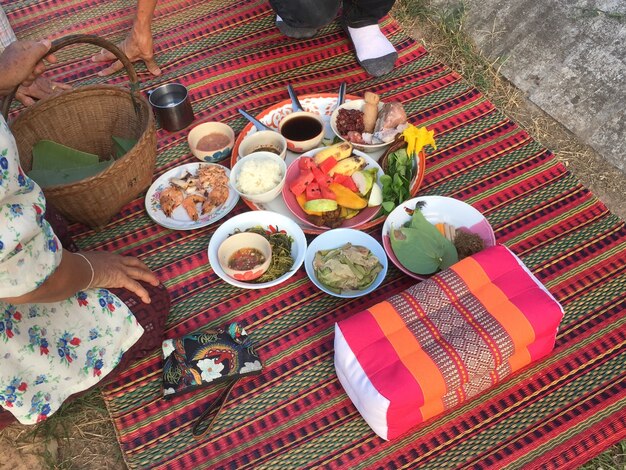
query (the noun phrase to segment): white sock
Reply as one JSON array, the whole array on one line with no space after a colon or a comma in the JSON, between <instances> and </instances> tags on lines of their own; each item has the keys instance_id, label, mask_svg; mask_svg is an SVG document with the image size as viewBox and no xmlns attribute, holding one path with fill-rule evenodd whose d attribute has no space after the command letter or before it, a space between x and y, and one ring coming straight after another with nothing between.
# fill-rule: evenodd
<instances>
[{"instance_id":1,"label":"white sock","mask_svg":"<svg viewBox=\"0 0 626 470\"><path fill-rule=\"evenodd\" d=\"M347 27L355 48L357 57L361 61L372 59L376 59L396 52L394 47L381 31L379 26L376 24L357 28Z\"/></svg>"}]
</instances>

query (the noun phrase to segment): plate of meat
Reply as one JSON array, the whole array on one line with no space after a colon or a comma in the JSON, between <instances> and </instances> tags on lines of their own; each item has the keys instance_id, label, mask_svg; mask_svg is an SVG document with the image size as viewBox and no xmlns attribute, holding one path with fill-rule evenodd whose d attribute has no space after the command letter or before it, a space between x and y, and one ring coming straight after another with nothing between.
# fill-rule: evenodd
<instances>
[{"instance_id":1,"label":"plate of meat","mask_svg":"<svg viewBox=\"0 0 626 470\"><path fill-rule=\"evenodd\" d=\"M339 138L352 144L355 149L368 153L383 151L391 145L396 137L407 125L407 116L402 104L398 102L383 103L375 93L366 92L363 99L355 99L349 100L334 110L330 119L330 124L333 131Z\"/></svg>"},{"instance_id":2,"label":"plate of meat","mask_svg":"<svg viewBox=\"0 0 626 470\"><path fill-rule=\"evenodd\" d=\"M159 177L148 189L145 200L145 205L148 215L158 224L167 228L178 230L189 230L207 226L226 216L235 207L240 197L229 185L230 170L219 164L197 162L179 166L168 171Z\"/></svg>"}]
</instances>

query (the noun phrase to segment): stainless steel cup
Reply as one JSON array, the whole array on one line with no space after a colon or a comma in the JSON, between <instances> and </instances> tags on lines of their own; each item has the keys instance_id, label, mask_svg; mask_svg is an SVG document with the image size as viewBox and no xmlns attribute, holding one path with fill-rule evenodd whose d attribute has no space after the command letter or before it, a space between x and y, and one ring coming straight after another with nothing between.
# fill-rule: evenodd
<instances>
[{"instance_id":1,"label":"stainless steel cup","mask_svg":"<svg viewBox=\"0 0 626 470\"><path fill-rule=\"evenodd\" d=\"M193 122L194 118L194 114L189 97L187 88L183 85L179 83L170 83L160 86L149 93L149 101L154 110L156 116L158 117L161 127L169 131L177 131L183 129Z\"/></svg>"}]
</instances>

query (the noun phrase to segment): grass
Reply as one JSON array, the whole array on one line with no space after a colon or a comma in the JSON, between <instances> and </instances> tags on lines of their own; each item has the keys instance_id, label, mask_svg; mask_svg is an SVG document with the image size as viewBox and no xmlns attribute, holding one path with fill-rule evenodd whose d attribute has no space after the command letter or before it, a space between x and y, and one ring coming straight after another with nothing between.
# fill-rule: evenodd
<instances>
[{"instance_id":1,"label":"grass","mask_svg":"<svg viewBox=\"0 0 626 470\"><path fill-rule=\"evenodd\" d=\"M0 444L10 443L12 447L21 452L17 458L22 458L26 455L36 457L35 461L39 464L36 468L45 468L57 470L66 470L92 468L103 469L121 469L125 468L115 434L114 428L99 390L92 390L68 404L63 405L60 410L35 427L29 426L14 425L0 432ZM17 469L28 468L18 464ZM18 463L28 465L22 461Z\"/></svg>"},{"instance_id":2,"label":"grass","mask_svg":"<svg viewBox=\"0 0 626 470\"><path fill-rule=\"evenodd\" d=\"M465 29L465 8L462 1L448 2L446 8L434 8L429 0L397 0L391 13L411 36L424 44L428 51L483 92L496 107L521 126L536 140L553 151L554 155L606 204L612 212L626 220L626 206L622 203L626 198L626 178L620 170L614 167L548 115L529 102L521 91L506 80L500 73L500 69L506 62L501 58L489 59L479 50ZM493 31L494 36L500 32Z\"/></svg>"},{"instance_id":3,"label":"grass","mask_svg":"<svg viewBox=\"0 0 626 470\"><path fill-rule=\"evenodd\" d=\"M608 450L580 467L579 470L622 470L626 469L626 441L622 441L608 449Z\"/></svg>"}]
</instances>

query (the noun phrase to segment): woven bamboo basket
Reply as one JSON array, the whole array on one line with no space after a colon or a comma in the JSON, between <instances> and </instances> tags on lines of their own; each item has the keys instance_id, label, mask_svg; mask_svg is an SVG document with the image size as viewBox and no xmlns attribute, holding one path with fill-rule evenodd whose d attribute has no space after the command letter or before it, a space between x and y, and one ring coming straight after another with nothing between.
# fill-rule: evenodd
<instances>
[{"instance_id":1,"label":"woven bamboo basket","mask_svg":"<svg viewBox=\"0 0 626 470\"><path fill-rule=\"evenodd\" d=\"M74 35L55 40L48 54L71 44L90 43L111 51L123 63L130 80L130 89L112 85L92 85L65 91L23 110L10 126L16 141L23 170L27 172L32 168L32 148L39 140L48 139L64 145L100 156L101 160L108 159L113 153L112 136L137 140L137 144L122 157L116 160L102 172L77 182L47 187L44 191L47 201L70 220L80 222L97 230L106 224L126 204L134 199L151 184L156 162L156 131L154 119L149 103L138 91L139 87L136 72L127 57L114 45L99 37L87 35ZM2 112L6 119L14 93L4 100Z\"/></svg>"}]
</instances>

